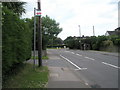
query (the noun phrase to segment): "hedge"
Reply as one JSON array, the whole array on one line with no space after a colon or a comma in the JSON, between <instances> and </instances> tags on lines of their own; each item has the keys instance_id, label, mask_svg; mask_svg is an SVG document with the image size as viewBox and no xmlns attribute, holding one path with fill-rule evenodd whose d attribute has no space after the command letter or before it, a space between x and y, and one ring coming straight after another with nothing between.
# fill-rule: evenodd
<instances>
[{"instance_id":1,"label":"hedge","mask_svg":"<svg viewBox=\"0 0 120 90\"><path fill-rule=\"evenodd\" d=\"M2 43L3 41L2 46L2 68L3 74L10 70L11 70L11 69L14 65L20 63L24 63L22 62L30 58L31 56L31 50L32 38L32 34L31 30L26 22L18 17L18 16L8 9L4 7L2 9L2 17L3 15L2 20Z\"/></svg>"}]
</instances>

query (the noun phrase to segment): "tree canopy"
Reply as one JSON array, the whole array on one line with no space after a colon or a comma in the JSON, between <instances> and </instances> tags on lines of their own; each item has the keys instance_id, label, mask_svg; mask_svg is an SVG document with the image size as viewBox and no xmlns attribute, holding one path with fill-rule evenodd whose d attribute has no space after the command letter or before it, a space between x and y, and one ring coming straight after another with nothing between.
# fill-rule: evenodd
<instances>
[{"instance_id":1,"label":"tree canopy","mask_svg":"<svg viewBox=\"0 0 120 90\"><path fill-rule=\"evenodd\" d=\"M12 13L18 14L16 15L21 16L23 12L24 14L25 12L24 4L25 6L26 2L25 2L4 2L2 3L3 7L6 7L10 10L14 12Z\"/></svg>"},{"instance_id":2,"label":"tree canopy","mask_svg":"<svg viewBox=\"0 0 120 90\"><path fill-rule=\"evenodd\" d=\"M57 23L53 18L52 20L49 16L45 15L47 16L43 16L42 19L42 49L45 50L47 45L49 44L50 45L51 43L51 46L53 42L54 44L54 40L57 38L58 34L62 31L62 28L59 27L59 23ZM26 17L25 22L29 23L29 27L33 30L34 30L34 17L30 18L32 19L27 18ZM38 27L37 29L38 25L36 22L36 31L38 30ZM38 18L37 17L36 21L37 23L38 22ZM37 39L36 41L36 46L37 44Z\"/></svg>"}]
</instances>

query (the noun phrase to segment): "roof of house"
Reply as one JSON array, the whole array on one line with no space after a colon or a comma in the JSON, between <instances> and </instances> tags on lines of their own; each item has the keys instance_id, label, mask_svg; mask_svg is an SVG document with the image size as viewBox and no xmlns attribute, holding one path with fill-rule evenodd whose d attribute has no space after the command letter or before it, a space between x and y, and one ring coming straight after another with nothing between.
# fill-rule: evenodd
<instances>
[{"instance_id":1,"label":"roof of house","mask_svg":"<svg viewBox=\"0 0 120 90\"><path fill-rule=\"evenodd\" d=\"M106 32L110 35L116 35L116 32L114 31L108 31Z\"/></svg>"}]
</instances>

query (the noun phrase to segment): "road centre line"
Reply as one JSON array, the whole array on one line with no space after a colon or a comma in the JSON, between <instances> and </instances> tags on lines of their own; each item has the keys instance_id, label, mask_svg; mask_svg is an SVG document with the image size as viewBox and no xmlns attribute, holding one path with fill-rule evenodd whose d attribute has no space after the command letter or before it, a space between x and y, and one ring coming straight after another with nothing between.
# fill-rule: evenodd
<instances>
[{"instance_id":1,"label":"road centre line","mask_svg":"<svg viewBox=\"0 0 120 90\"><path fill-rule=\"evenodd\" d=\"M95 60L95 59L87 57L84 57L91 60Z\"/></svg>"},{"instance_id":2,"label":"road centre line","mask_svg":"<svg viewBox=\"0 0 120 90\"><path fill-rule=\"evenodd\" d=\"M74 54L76 53L72 52L70 53Z\"/></svg>"},{"instance_id":3,"label":"road centre line","mask_svg":"<svg viewBox=\"0 0 120 90\"><path fill-rule=\"evenodd\" d=\"M68 52L74 54L76 54L74 52L66 51L64 52Z\"/></svg>"},{"instance_id":4,"label":"road centre line","mask_svg":"<svg viewBox=\"0 0 120 90\"><path fill-rule=\"evenodd\" d=\"M88 68L81 68L72 62L68 59L61 55L59 56L61 57L70 63L78 69L74 69L77 70L81 70L86 69Z\"/></svg>"},{"instance_id":5,"label":"road centre line","mask_svg":"<svg viewBox=\"0 0 120 90\"><path fill-rule=\"evenodd\" d=\"M81 56L83 55L77 54L75 55Z\"/></svg>"},{"instance_id":6,"label":"road centre line","mask_svg":"<svg viewBox=\"0 0 120 90\"><path fill-rule=\"evenodd\" d=\"M105 62L101 62L104 64L115 68L120 69L120 67L113 65Z\"/></svg>"},{"instance_id":7,"label":"road centre line","mask_svg":"<svg viewBox=\"0 0 120 90\"><path fill-rule=\"evenodd\" d=\"M71 52L69 51L64 51L67 52Z\"/></svg>"},{"instance_id":8,"label":"road centre line","mask_svg":"<svg viewBox=\"0 0 120 90\"><path fill-rule=\"evenodd\" d=\"M86 58L94 61L95 59L87 57L84 58ZM66 51L64 52L69 52L73 54L76 54L74 52ZM81 56L83 55L77 54L75 55Z\"/></svg>"}]
</instances>

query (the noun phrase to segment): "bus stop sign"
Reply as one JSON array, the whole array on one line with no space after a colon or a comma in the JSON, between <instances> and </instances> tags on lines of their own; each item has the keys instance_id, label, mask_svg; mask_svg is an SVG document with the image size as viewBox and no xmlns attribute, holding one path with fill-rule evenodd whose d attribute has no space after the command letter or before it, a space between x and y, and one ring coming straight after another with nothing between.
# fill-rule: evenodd
<instances>
[{"instance_id":1,"label":"bus stop sign","mask_svg":"<svg viewBox=\"0 0 120 90\"><path fill-rule=\"evenodd\" d=\"M36 16L41 16L41 11L40 10L36 10Z\"/></svg>"}]
</instances>

